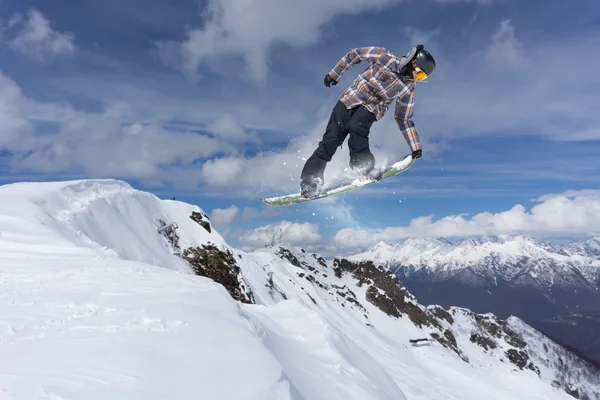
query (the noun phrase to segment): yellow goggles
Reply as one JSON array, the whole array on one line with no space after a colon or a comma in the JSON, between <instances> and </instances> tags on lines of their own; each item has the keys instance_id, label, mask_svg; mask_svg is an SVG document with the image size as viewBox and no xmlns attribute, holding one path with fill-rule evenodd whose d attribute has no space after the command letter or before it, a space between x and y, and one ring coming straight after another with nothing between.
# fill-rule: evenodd
<instances>
[{"instance_id":1,"label":"yellow goggles","mask_svg":"<svg viewBox=\"0 0 600 400\"><path fill-rule=\"evenodd\" d=\"M415 75L417 80L420 81L427 79L428 75L428 74L418 67L415 67Z\"/></svg>"}]
</instances>

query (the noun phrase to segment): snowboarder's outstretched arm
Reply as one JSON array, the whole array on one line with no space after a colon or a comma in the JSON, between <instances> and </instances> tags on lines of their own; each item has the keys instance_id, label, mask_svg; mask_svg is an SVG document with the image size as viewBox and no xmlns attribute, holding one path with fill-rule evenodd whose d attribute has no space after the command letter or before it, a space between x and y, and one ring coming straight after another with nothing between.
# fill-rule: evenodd
<instances>
[{"instance_id":1,"label":"snowboarder's outstretched arm","mask_svg":"<svg viewBox=\"0 0 600 400\"><path fill-rule=\"evenodd\" d=\"M395 108L395 113L394 117L412 152L414 152L422 149L421 146L419 136L416 130L412 119L415 103L415 91L413 90L409 93L402 97L398 98Z\"/></svg>"},{"instance_id":2,"label":"snowboarder's outstretched arm","mask_svg":"<svg viewBox=\"0 0 600 400\"><path fill-rule=\"evenodd\" d=\"M385 48L379 47L372 46L368 47L363 47L351 49L336 65L329 73L329 74L337 84L344 72L346 72L350 67L363 61L368 61L371 63L377 62L386 52Z\"/></svg>"}]
</instances>

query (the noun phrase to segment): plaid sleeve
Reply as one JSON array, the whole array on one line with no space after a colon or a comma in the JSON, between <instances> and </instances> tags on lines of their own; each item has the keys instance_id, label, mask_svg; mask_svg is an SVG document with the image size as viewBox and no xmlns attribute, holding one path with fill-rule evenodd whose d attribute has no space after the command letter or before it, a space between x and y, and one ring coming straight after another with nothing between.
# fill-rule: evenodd
<instances>
[{"instance_id":1,"label":"plaid sleeve","mask_svg":"<svg viewBox=\"0 0 600 400\"><path fill-rule=\"evenodd\" d=\"M371 46L372 47L367 47L355 48L349 51L336 65L329 73L331 77L337 81L340 81L341 75L354 65L363 61L375 62L383 56L386 50L384 48Z\"/></svg>"},{"instance_id":2,"label":"plaid sleeve","mask_svg":"<svg viewBox=\"0 0 600 400\"><path fill-rule=\"evenodd\" d=\"M398 99L395 108L395 119L412 152L421 148L420 140L412 119L414 110L415 100L415 90L412 90L410 93Z\"/></svg>"}]
</instances>

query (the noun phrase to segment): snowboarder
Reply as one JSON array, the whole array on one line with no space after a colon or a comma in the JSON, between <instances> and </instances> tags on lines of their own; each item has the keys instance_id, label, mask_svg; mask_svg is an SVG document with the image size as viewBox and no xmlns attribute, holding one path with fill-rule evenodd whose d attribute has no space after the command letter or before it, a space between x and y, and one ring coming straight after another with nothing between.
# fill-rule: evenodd
<instances>
[{"instance_id":1,"label":"snowboarder","mask_svg":"<svg viewBox=\"0 0 600 400\"><path fill-rule=\"evenodd\" d=\"M344 72L354 65L364 61L370 62L370 66L357 77L351 86L343 91L333 109L324 135L317 148L306 162L302 170L300 188L302 197L309 198L316 194L317 186L324 183L324 173L326 165L332 158L337 149L349 134L350 168L369 178L374 171L375 159L369 148L368 138L372 124L383 117L392 101L397 98L394 117L412 152L412 157L416 159L422 156L422 149L417 132L411 119L414 111L416 82L425 80L434 71L436 64L434 58L421 44L411 49L406 56L400 57L381 47L369 47L355 48L349 51L324 78L324 86L336 85Z\"/></svg>"}]
</instances>

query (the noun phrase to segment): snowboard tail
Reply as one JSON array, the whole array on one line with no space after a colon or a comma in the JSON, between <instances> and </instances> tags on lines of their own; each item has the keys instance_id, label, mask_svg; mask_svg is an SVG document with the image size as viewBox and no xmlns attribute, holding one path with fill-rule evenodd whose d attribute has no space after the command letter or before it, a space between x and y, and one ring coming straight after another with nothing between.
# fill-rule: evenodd
<instances>
[{"instance_id":1,"label":"snowboard tail","mask_svg":"<svg viewBox=\"0 0 600 400\"><path fill-rule=\"evenodd\" d=\"M372 183L377 182L405 171L413 165L415 159L409 154L388 168L384 169L378 177L373 179L358 179L351 181L345 181L330 187L325 187L317 191L316 196L308 198L302 197L300 193L296 193L274 197L260 199L263 203L275 206L286 206L300 203L308 201L320 199L336 195L360 188Z\"/></svg>"}]
</instances>

